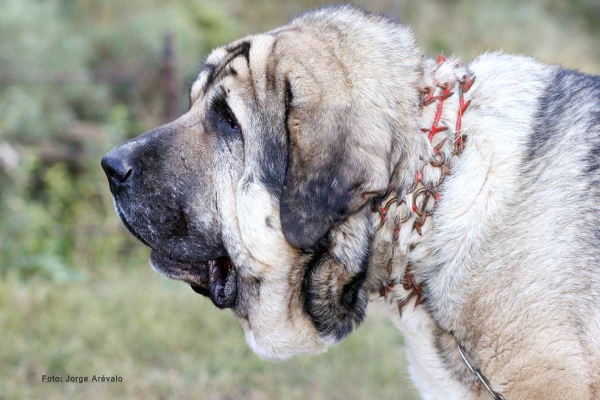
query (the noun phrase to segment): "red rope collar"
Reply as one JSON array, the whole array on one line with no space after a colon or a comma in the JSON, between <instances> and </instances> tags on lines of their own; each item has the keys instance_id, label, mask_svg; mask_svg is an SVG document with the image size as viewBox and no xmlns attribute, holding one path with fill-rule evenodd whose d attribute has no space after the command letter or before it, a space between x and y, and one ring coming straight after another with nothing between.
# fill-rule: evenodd
<instances>
[{"instance_id":1,"label":"red rope collar","mask_svg":"<svg viewBox=\"0 0 600 400\"><path fill-rule=\"evenodd\" d=\"M435 83L434 88L428 87L420 90L422 95L420 107L421 113L424 107L437 103L437 108L431 129L422 129L432 144L435 135L448 130L448 126L440 126L445 101L454 94L453 90L458 81L458 96L459 104L455 129L454 141L450 157L446 157L441 150L448 138L445 138L433 147L434 158L428 162L433 167L441 169L439 182L432 184L424 184L423 179L423 168L417 172L413 186L408 192L413 194L411 210L416 215L412 229L422 236L422 229L427 217L432 215L441 196L438 190L444 179L450 172L450 164L452 157L460 155L464 149L466 138L462 131L462 118L471 101L464 102L464 93L468 92L475 80L474 73L466 68L466 75L455 82ZM412 298L416 298L414 307L418 307L421 301L424 285L416 282L409 263L401 280L394 280L379 291L385 298L396 284L401 283L403 288L410 293L402 300L397 300L398 311L401 318L404 308ZM459 354L466 366L478 379L494 400L504 400L503 396L492 389L487 378L468 360L463 347L450 331L456 342ZM381 200L374 202L374 210L379 213L381 221L377 229L381 229L387 221L389 208L395 203L399 206L407 201L405 196L400 200L398 196L390 198L383 206ZM405 218L394 220L392 255L387 267L390 274L399 235L401 224L408 221L411 217L409 212ZM438 67L449 60L441 53L437 60ZM431 199L434 204L428 208ZM414 244L409 250L414 250ZM421 199L420 206L417 199ZM387 193L383 198L389 197Z\"/></svg>"},{"instance_id":2,"label":"red rope collar","mask_svg":"<svg viewBox=\"0 0 600 400\"><path fill-rule=\"evenodd\" d=\"M422 228L428 216L432 215L441 196L438 190L444 179L450 172L450 164L452 157L460 155L464 149L466 138L462 131L462 118L471 101L464 102L464 93L468 92L475 80L474 74L467 69L467 74L461 79L450 82L438 83L433 87L427 87L420 90L421 96L420 110L435 103L437 108L431 128L425 128L421 131L426 134L429 141L432 142L436 134L447 131L449 127L440 125L445 101L454 95L453 89L458 85L458 94L459 104L455 129L455 135L451 157L446 157L441 150L448 138L445 138L433 147L434 158L428 162L433 167L440 169L440 178L436 184L424 184L423 179L423 169L419 170L416 175L414 184L408 192L413 194L410 209L416 215L412 229L422 236ZM403 300L397 300L398 310L401 317L403 309L412 298L416 296L415 307L421 302L423 285L421 283L417 284L414 276L411 272L411 266L407 265L403 278L399 280L394 280L379 291L382 296L386 296L397 283L401 283L404 289L411 292ZM379 213L380 223L376 230L380 229L386 224L390 207L395 203L399 206L406 201L406 197L399 199L396 195L386 201L385 198L389 197L389 193L384 196L384 200L379 199L374 202L373 210ZM394 220L392 256L387 266L390 272L399 235L401 224L406 222L413 216L410 212L403 218ZM438 67L449 60L441 53L437 60Z\"/></svg>"}]
</instances>

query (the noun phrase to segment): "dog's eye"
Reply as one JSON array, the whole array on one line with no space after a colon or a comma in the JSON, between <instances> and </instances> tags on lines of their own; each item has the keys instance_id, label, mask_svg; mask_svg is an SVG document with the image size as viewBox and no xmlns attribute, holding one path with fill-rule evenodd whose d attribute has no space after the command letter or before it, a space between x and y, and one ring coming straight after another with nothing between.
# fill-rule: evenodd
<instances>
[{"instance_id":1,"label":"dog's eye","mask_svg":"<svg viewBox=\"0 0 600 400\"><path fill-rule=\"evenodd\" d=\"M228 135L237 134L241 133L241 128L235 116L230 108L224 99L217 99L213 104L213 108L216 118L216 122L217 128L219 133L223 135Z\"/></svg>"},{"instance_id":2,"label":"dog's eye","mask_svg":"<svg viewBox=\"0 0 600 400\"><path fill-rule=\"evenodd\" d=\"M227 122L228 123L230 128L235 130L239 128L239 126L237 120L233 117L229 115L228 115L224 117L225 122Z\"/></svg>"},{"instance_id":3,"label":"dog's eye","mask_svg":"<svg viewBox=\"0 0 600 400\"><path fill-rule=\"evenodd\" d=\"M236 134L241 132L240 126L237 120L230 111L223 113L220 117L218 123L218 127L219 133L226 135Z\"/></svg>"}]
</instances>

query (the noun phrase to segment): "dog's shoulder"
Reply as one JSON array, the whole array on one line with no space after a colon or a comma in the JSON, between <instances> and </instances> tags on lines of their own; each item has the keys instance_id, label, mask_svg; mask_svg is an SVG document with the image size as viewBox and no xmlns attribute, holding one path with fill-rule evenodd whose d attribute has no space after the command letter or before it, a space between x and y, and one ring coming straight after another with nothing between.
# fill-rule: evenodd
<instances>
[{"instance_id":1,"label":"dog's shoulder","mask_svg":"<svg viewBox=\"0 0 600 400\"><path fill-rule=\"evenodd\" d=\"M475 72L477 83L473 88L471 95L473 99L473 108L485 116L496 116L513 121L517 121L530 118L532 108L536 108L538 100L544 93L552 76L561 67L544 64L533 58L519 55L506 54L502 52L487 52L475 59L468 67Z\"/></svg>"},{"instance_id":2,"label":"dog's shoulder","mask_svg":"<svg viewBox=\"0 0 600 400\"><path fill-rule=\"evenodd\" d=\"M579 394L589 394L591 382L585 375L586 368L599 368L600 358L595 341L600 331L597 308L600 279L597 267L600 263L600 207L598 186L600 165L600 91L598 78L540 62L532 58L494 52L481 55L468 66L476 75L476 82L465 96L471 104L463 120L468 146L453 167L452 175L444 183L444 196L436 211L434 228L428 242L414 253L428 256L413 263L423 271L428 284L428 308L442 327L453 332L467 347L494 382L519 382L513 385L499 386L500 391L513 397L536 397L545 390L532 392L527 387L555 389L566 397L573 395L570 389L578 384L586 386ZM545 376L531 376L514 366L517 358L548 372ZM553 370L553 365L561 365L561 371Z\"/></svg>"}]
</instances>

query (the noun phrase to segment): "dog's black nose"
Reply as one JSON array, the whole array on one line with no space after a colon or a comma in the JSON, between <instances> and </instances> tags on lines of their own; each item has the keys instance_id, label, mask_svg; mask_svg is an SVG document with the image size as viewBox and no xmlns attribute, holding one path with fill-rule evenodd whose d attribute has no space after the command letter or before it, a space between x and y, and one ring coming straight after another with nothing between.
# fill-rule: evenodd
<instances>
[{"instance_id":1,"label":"dog's black nose","mask_svg":"<svg viewBox=\"0 0 600 400\"><path fill-rule=\"evenodd\" d=\"M132 169L131 167L125 159L117 155L111 154L114 152L111 152L104 156L101 162L102 167L106 174L111 184L118 185L123 184L129 177L131 175Z\"/></svg>"}]
</instances>

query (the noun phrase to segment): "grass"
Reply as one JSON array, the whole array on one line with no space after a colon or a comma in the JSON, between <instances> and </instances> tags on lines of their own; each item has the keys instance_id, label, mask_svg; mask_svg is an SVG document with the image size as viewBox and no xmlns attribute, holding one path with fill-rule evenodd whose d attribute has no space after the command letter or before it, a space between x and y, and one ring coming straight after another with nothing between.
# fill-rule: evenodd
<instances>
[{"instance_id":1,"label":"grass","mask_svg":"<svg viewBox=\"0 0 600 400\"><path fill-rule=\"evenodd\" d=\"M25 282L15 279L0 281L0 399L41 398L47 399L80 398L90 399L125 398L161 399L166 398L234 399L415 399L417 395L408 377L401 336L375 304L371 304L368 320L347 339L323 355L299 357L285 362L273 363L259 359L245 344L242 329L230 312L218 310L182 283L168 281L145 266L136 266L115 275L108 273L90 278L86 281L58 284L36 279ZM64 376L120 375L123 383L42 383L42 374Z\"/></svg>"}]
</instances>

